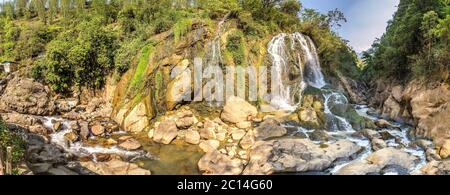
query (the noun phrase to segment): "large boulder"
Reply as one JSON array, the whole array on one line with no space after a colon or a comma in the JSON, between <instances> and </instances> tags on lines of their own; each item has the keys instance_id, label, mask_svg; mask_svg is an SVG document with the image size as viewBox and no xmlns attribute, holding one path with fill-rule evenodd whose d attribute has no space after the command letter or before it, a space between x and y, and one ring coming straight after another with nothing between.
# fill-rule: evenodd
<instances>
[{"instance_id":1,"label":"large boulder","mask_svg":"<svg viewBox=\"0 0 450 195\"><path fill-rule=\"evenodd\" d=\"M446 139L448 140L445 140L441 147L439 149L439 153L440 157L444 159L450 156L450 139Z\"/></svg>"},{"instance_id":2,"label":"large boulder","mask_svg":"<svg viewBox=\"0 0 450 195\"><path fill-rule=\"evenodd\" d=\"M268 119L267 119L258 126L255 130L255 138L258 140L267 140L265 139L280 137L286 134L287 133L287 129L281 126L280 122L275 119L270 118Z\"/></svg>"},{"instance_id":3,"label":"large boulder","mask_svg":"<svg viewBox=\"0 0 450 195\"><path fill-rule=\"evenodd\" d=\"M198 165L199 169L203 174L212 175L237 175L241 174L243 167L241 160L237 159L233 159L230 157L224 154L222 154L216 150L213 151L208 153L207 153L199 160Z\"/></svg>"},{"instance_id":4,"label":"large boulder","mask_svg":"<svg viewBox=\"0 0 450 195\"><path fill-rule=\"evenodd\" d=\"M410 154L406 152L393 148L384 148L373 153L366 158L367 161L380 167L385 167L391 165L401 166L402 167L411 170L415 167L415 163L419 160L417 157Z\"/></svg>"},{"instance_id":5,"label":"large boulder","mask_svg":"<svg viewBox=\"0 0 450 195\"><path fill-rule=\"evenodd\" d=\"M322 171L331 166L334 161L341 158L346 158L358 153L361 149L361 147L354 143L349 141L343 140L333 143L324 148L323 146L314 143L307 139L279 139L281 140L261 141L255 143L250 153L250 159L248 164L244 171L244 174L268 174L288 172Z\"/></svg>"},{"instance_id":6,"label":"large boulder","mask_svg":"<svg viewBox=\"0 0 450 195\"><path fill-rule=\"evenodd\" d=\"M144 102L140 102L142 103L137 104L126 117L123 123L123 125L126 131L135 132L142 132L149 124L147 114L147 110L145 105ZM119 121L115 121L118 122L119 124Z\"/></svg>"},{"instance_id":7,"label":"large boulder","mask_svg":"<svg viewBox=\"0 0 450 195\"><path fill-rule=\"evenodd\" d=\"M168 84L166 94L166 106L168 110L171 110L175 108L175 106L185 100L190 100L190 99L192 92L191 72L190 72L188 68L189 62L186 58L186 60L181 61L173 70L178 72L179 74L175 76L173 80Z\"/></svg>"},{"instance_id":8,"label":"large boulder","mask_svg":"<svg viewBox=\"0 0 450 195\"><path fill-rule=\"evenodd\" d=\"M154 141L159 143L168 144L174 139L176 138L178 134L178 130L176 124L173 120L167 120L162 122L161 122L154 131L153 138Z\"/></svg>"},{"instance_id":9,"label":"large boulder","mask_svg":"<svg viewBox=\"0 0 450 195\"><path fill-rule=\"evenodd\" d=\"M241 98L233 96L232 96L227 99L227 100L223 110L221 114L221 119L226 122L234 123L238 123L246 121L251 121L251 119L256 117L257 113L257 108L252 105Z\"/></svg>"},{"instance_id":10,"label":"large boulder","mask_svg":"<svg viewBox=\"0 0 450 195\"><path fill-rule=\"evenodd\" d=\"M17 112L22 114L41 115L51 115L54 113L55 107L54 101L53 101L50 90L42 84L34 81L32 79L15 77L7 83L8 84L0 98L0 110L8 112Z\"/></svg>"},{"instance_id":11,"label":"large boulder","mask_svg":"<svg viewBox=\"0 0 450 195\"><path fill-rule=\"evenodd\" d=\"M441 161L432 161L427 164L420 169L421 174L430 175L450 175L450 160L445 160Z\"/></svg>"},{"instance_id":12,"label":"large boulder","mask_svg":"<svg viewBox=\"0 0 450 195\"><path fill-rule=\"evenodd\" d=\"M119 145L120 148L124 148L122 149L133 151L131 150L136 150L142 147L142 145L136 140L132 138L128 139L127 140L120 144Z\"/></svg>"}]
</instances>

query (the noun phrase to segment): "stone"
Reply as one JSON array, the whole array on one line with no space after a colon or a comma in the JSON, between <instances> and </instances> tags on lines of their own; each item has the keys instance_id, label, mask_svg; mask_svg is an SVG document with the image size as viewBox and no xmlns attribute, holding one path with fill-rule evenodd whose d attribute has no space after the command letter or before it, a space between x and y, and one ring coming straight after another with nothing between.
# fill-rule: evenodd
<instances>
[{"instance_id":1,"label":"stone","mask_svg":"<svg viewBox=\"0 0 450 195\"><path fill-rule=\"evenodd\" d=\"M370 164L365 161L354 161L356 162L351 162L338 170L334 175L366 175L371 174L378 173L382 170L381 169L379 166L372 164Z\"/></svg>"},{"instance_id":2,"label":"stone","mask_svg":"<svg viewBox=\"0 0 450 195\"><path fill-rule=\"evenodd\" d=\"M103 126L99 124L96 124L91 127L91 132L94 136L98 136L103 134L105 131L105 127L103 127Z\"/></svg>"},{"instance_id":3,"label":"stone","mask_svg":"<svg viewBox=\"0 0 450 195\"><path fill-rule=\"evenodd\" d=\"M174 122L176 122L176 126L180 129L187 129L193 125L194 123L194 117L186 117L184 118L178 119Z\"/></svg>"},{"instance_id":4,"label":"stone","mask_svg":"<svg viewBox=\"0 0 450 195\"><path fill-rule=\"evenodd\" d=\"M123 124L126 131L135 132L142 132L149 125L148 120L147 114L147 110L144 102L141 102L133 108L129 114L128 114L124 120ZM119 123L121 122L119 121L115 121Z\"/></svg>"},{"instance_id":5,"label":"stone","mask_svg":"<svg viewBox=\"0 0 450 195\"><path fill-rule=\"evenodd\" d=\"M62 125L60 121L55 121L53 124L52 129L54 132L58 132L61 128L61 124Z\"/></svg>"},{"instance_id":6,"label":"stone","mask_svg":"<svg viewBox=\"0 0 450 195\"><path fill-rule=\"evenodd\" d=\"M199 129L200 136L205 139L216 139L216 135L215 131L217 127L217 124L211 121L208 120L204 122L203 128Z\"/></svg>"},{"instance_id":7,"label":"stone","mask_svg":"<svg viewBox=\"0 0 450 195\"><path fill-rule=\"evenodd\" d=\"M216 140L208 140L200 142L199 147L206 153L208 153L218 149L220 145L220 142Z\"/></svg>"},{"instance_id":8,"label":"stone","mask_svg":"<svg viewBox=\"0 0 450 195\"><path fill-rule=\"evenodd\" d=\"M178 130L176 124L173 120L167 120L162 122L161 122L155 130L154 132L153 139L156 142L165 144L169 144L173 141L172 140L176 138L178 134Z\"/></svg>"},{"instance_id":9,"label":"stone","mask_svg":"<svg viewBox=\"0 0 450 195\"><path fill-rule=\"evenodd\" d=\"M369 155L366 159L369 162L383 168L389 165L396 165L411 170L415 167L415 163L418 159L417 157L400 150L392 148L385 148L380 150L379 150Z\"/></svg>"},{"instance_id":10,"label":"stone","mask_svg":"<svg viewBox=\"0 0 450 195\"><path fill-rule=\"evenodd\" d=\"M30 126L28 130L29 130L30 133L33 133L41 135L47 135L49 133L48 129L47 129L43 126L38 124L36 125Z\"/></svg>"},{"instance_id":11,"label":"stone","mask_svg":"<svg viewBox=\"0 0 450 195\"><path fill-rule=\"evenodd\" d=\"M324 130L315 130L312 132L308 133L309 139L313 140L314 141L325 141L325 142L327 141L334 140L334 138L328 134L328 132Z\"/></svg>"},{"instance_id":12,"label":"stone","mask_svg":"<svg viewBox=\"0 0 450 195\"><path fill-rule=\"evenodd\" d=\"M328 147L324 147L307 139L288 139L283 139L267 141L259 141L255 143L250 152L248 165L246 167L243 174L258 175L264 174L264 175L276 173L297 172L318 171L322 171L330 167L335 160L352 156L358 153L361 149L361 147L354 143L346 140L341 140L337 142L329 144Z\"/></svg>"},{"instance_id":13,"label":"stone","mask_svg":"<svg viewBox=\"0 0 450 195\"><path fill-rule=\"evenodd\" d=\"M246 150L251 148L255 142L255 137L253 133L253 131L249 131L242 139L239 143L240 147Z\"/></svg>"},{"instance_id":14,"label":"stone","mask_svg":"<svg viewBox=\"0 0 450 195\"><path fill-rule=\"evenodd\" d=\"M220 141L225 141L227 134L228 133L227 130L223 129L219 129L217 133L216 134L216 139Z\"/></svg>"},{"instance_id":15,"label":"stone","mask_svg":"<svg viewBox=\"0 0 450 195\"><path fill-rule=\"evenodd\" d=\"M119 144L119 148L120 147L126 150L130 150L131 151L136 150L142 147L142 145L136 140L132 138L130 138L123 142L124 143Z\"/></svg>"},{"instance_id":16,"label":"stone","mask_svg":"<svg viewBox=\"0 0 450 195\"><path fill-rule=\"evenodd\" d=\"M60 113L63 113L68 112L72 110L77 106L78 106L79 102L77 98L69 98L65 99L60 99L55 101L56 111Z\"/></svg>"},{"instance_id":17,"label":"stone","mask_svg":"<svg viewBox=\"0 0 450 195\"><path fill-rule=\"evenodd\" d=\"M49 116L54 114L55 108L55 104L52 98L51 92L49 88L40 83L33 81L33 79L18 77L20 76L16 76L9 81L0 98L0 110L7 112L16 112L21 114L25 114L41 116Z\"/></svg>"},{"instance_id":18,"label":"stone","mask_svg":"<svg viewBox=\"0 0 450 195\"><path fill-rule=\"evenodd\" d=\"M200 143L200 134L196 131L192 130L188 130L186 133L185 137L185 141L188 143L192 144L196 144L195 145Z\"/></svg>"},{"instance_id":19,"label":"stone","mask_svg":"<svg viewBox=\"0 0 450 195\"><path fill-rule=\"evenodd\" d=\"M121 142L123 142L133 137L131 136L122 136L117 139Z\"/></svg>"},{"instance_id":20,"label":"stone","mask_svg":"<svg viewBox=\"0 0 450 195\"><path fill-rule=\"evenodd\" d=\"M380 138L378 139L382 138L380 134L377 131L369 129L365 129L361 131L362 135L368 139L371 140L375 138Z\"/></svg>"},{"instance_id":21,"label":"stone","mask_svg":"<svg viewBox=\"0 0 450 195\"><path fill-rule=\"evenodd\" d=\"M319 118L315 109L311 107L307 107L305 108L300 108L300 109L297 114L298 114L298 118L301 123L309 125L309 126L318 127L320 126Z\"/></svg>"},{"instance_id":22,"label":"stone","mask_svg":"<svg viewBox=\"0 0 450 195\"><path fill-rule=\"evenodd\" d=\"M450 175L450 159L446 160L440 161L432 161L427 164L420 169L420 172L425 175Z\"/></svg>"},{"instance_id":23,"label":"stone","mask_svg":"<svg viewBox=\"0 0 450 195\"><path fill-rule=\"evenodd\" d=\"M238 130L233 130L231 133L233 140L241 140L245 135L246 133L247 132L241 129L236 129Z\"/></svg>"},{"instance_id":24,"label":"stone","mask_svg":"<svg viewBox=\"0 0 450 195\"><path fill-rule=\"evenodd\" d=\"M446 139L448 140L445 140L443 145L439 148L439 154L442 159L444 159L450 156L450 139Z\"/></svg>"},{"instance_id":25,"label":"stone","mask_svg":"<svg viewBox=\"0 0 450 195\"><path fill-rule=\"evenodd\" d=\"M252 127L252 123L248 121L244 121L246 122L242 122L236 123L236 127L240 128L241 129L247 129L251 127Z\"/></svg>"},{"instance_id":26,"label":"stone","mask_svg":"<svg viewBox=\"0 0 450 195\"><path fill-rule=\"evenodd\" d=\"M110 138L106 140L106 144L109 145L115 145L119 143L115 140L111 138Z\"/></svg>"},{"instance_id":27,"label":"stone","mask_svg":"<svg viewBox=\"0 0 450 195\"><path fill-rule=\"evenodd\" d=\"M388 128L393 126L391 123L384 119L380 119L376 121L375 124L376 125L380 128Z\"/></svg>"},{"instance_id":28,"label":"stone","mask_svg":"<svg viewBox=\"0 0 450 195\"><path fill-rule=\"evenodd\" d=\"M147 170L141 168L135 164L122 161L117 159L113 159L113 160L106 162L98 162L96 163L91 161L85 162L80 162L81 165L86 168L100 175L151 175L151 171Z\"/></svg>"},{"instance_id":29,"label":"stone","mask_svg":"<svg viewBox=\"0 0 450 195\"><path fill-rule=\"evenodd\" d=\"M65 139L73 143L73 142L77 141L78 137L78 135L73 131L71 131L69 132L64 135Z\"/></svg>"},{"instance_id":30,"label":"stone","mask_svg":"<svg viewBox=\"0 0 450 195\"><path fill-rule=\"evenodd\" d=\"M150 129L152 130L149 130L148 134L147 132L147 137L150 139L152 139L154 135L154 129Z\"/></svg>"},{"instance_id":31,"label":"stone","mask_svg":"<svg viewBox=\"0 0 450 195\"><path fill-rule=\"evenodd\" d=\"M243 167L241 160L237 159L232 159L232 158L217 151L214 151L207 153L199 160L198 165L200 171L205 175L238 175L242 173Z\"/></svg>"},{"instance_id":32,"label":"stone","mask_svg":"<svg viewBox=\"0 0 450 195\"><path fill-rule=\"evenodd\" d=\"M441 156L439 155L438 154L436 150L431 148L429 148L425 150L425 154L427 161L442 160Z\"/></svg>"},{"instance_id":33,"label":"stone","mask_svg":"<svg viewBox=\"0 0 450 195\"><path fill-rule=\"evenodd\" d=\"M274 119L267 119L258 126L255 130L255 138L258 140L267 140L265 139L280 137L286 134L287 133L287 129L281 126L280 122Z\"/></svg>"},{"instance_id":34,"label":"stone","mask_svg":"<svg viewBox=\"0 0 450 195\"><path fill-rule=\"evenodd\" d=\"M50 168L46 173L49 175L79 175L79 174L63 166L58 166L55 168Z\"/></svg>"},{"instance_id":35,"label":"stone","mask_svg":"<svg viewBox=\"0 0 450 195\"><path fill-rule=\"evenodd\" d=\"M225 105L221 114L221 119L226 122L234 123L235 124L241 122L247 121L250 119L255 118L258 112L257 111L256 107L255 107L247 102L243 99L238 97L232 96L226 100L226 101Z\"/></svg>"},{"instance_id":36,"label":"stone","mask_svg":"<svg viewBox=\"0 0 450 195\"><path fill-rule=\"evenodd\" d=\"M166 104L167 110L173 110L175 107L177 105L191 95L192 84L191 81L191 76L190 71L185 68L187 68L186 63L187 61L187 65L189 64L189 60L184 60L181 64L177 65L174 69L175 70L179 73L173 80L169 82L167 86L166 95Z\"/></svg>"},{"instance_id":37,"label":"stone","mask_svg":"<svg viewBox=\"0 0 450 195\"><path fill-rule=\"evenodd\" d=\"M387 147L387 145L385 141L381 139L377 138L373 138L371 142L372 148L375 151L377 151Z\"/></svg>"},{"instance_id":38,"label":"stone","mask_svg":"<svg viewBox=\"0 0 450 195\"><path fill-rule=\"evenodd\" d=\"M80 131L79 135L82 140L86 140L88 139L90 134L89 127L88 123L84 121L81 121L79 122L80 126Z\"/></svg>"}]
</instances>

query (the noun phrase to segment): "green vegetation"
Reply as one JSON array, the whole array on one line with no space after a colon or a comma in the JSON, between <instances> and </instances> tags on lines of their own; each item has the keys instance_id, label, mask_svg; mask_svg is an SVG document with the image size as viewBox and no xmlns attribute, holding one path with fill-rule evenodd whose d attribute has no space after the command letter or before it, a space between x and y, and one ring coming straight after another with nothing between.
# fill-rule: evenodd
<instances>
[{"instance_id":1,"label":"green vegetation","mask_svg":"<svg viewBox=\"0 0 450 195\"><path fill-rule=\"evenodd\" d=\"M17 62L33 77L49 84L55 92L70 93L77 87L101 88L107 75L113 75L118 78L131 68L136 71L130 82L130 89L138 90L140 84L144 82L145 72L149 63L148 57L153 49L148 44L157 35L164 32L173 32L168 34L175 44L181 40L192 30L201 26L207 27L209 36L217 32L219 23L223 20L236 29L227 37L224 54L231 56L233 65L246 66L258 58L250 55L260 55L259 49L252 44L264 45L261 41L281 32L302 32L311 36L318 47L325 70L330 73L339 68L343 73L353 76L359 74L356 65L356 55L332 29L345 19L340 11L335 10L326 15L307 9L303 9L301 2L293 0L128 0L17 0L3 3L0 15L0 60L12 60ZM156 38L152 47L156 47L160 40Z\"/></svg>"},{"instance_id":2,"label":"green vegetation","mask_svg":"<svg viewBox=\"0 0 450 195\"><path fill-rule=\"evenodd\" d=\"M17 172L16 168L18 164L22 162L24 159L25 152L25 148L26 146L24 141L21 136L13 132L9 131L2 119L0 117L0 150L2 150L3 154L6 154L6 147L12 147L12 159L13 173ZM5 159L4 157L1 159Z\"/></svg>"},{"instance_id":3,"label":"green vegetation","mask_svg":"<svg viewBox=\"0 0 450 195\"><path fill-rule=\"evenodd\" d=\"M142 49L137 67L133 77L130 83L129 89L132 91L134 91L138 90L139 86L142 86L144 74L147 69L148 64L149 66L149 61L150 55L152 52L154 48L153 47L151 44L149 44Z\"/></svg>"},{"instance_id":4,"label":"green vegetation","mask_svg":"<svg viewBox=\"0 0 450 195\"><path fill-rule=\"evenodd\" d=\"M373 44L371 49L362 54L365 65L364 73L362 75L363 79L370 81L376 79L390 77L403 81L407 81L411 79L422 78L445 82L449 82L450 56L449 48L450 32L450 0L401 0L393 19L389 24L387 31L382 37Z\"/></svg>"}]
</instances>

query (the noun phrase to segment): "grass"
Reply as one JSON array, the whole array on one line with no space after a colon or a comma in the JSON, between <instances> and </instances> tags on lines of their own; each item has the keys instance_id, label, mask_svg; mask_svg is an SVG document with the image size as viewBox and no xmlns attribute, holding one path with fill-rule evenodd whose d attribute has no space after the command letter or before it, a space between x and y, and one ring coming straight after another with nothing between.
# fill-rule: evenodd
<instances>
[{"instance_id":1,"label":"grass","mask_svg":"<svg viewBox=\"0 0 450 195\"><path fill-rule=\"evenodd\" d=\"M153 52L154 48L152 44L148 44L150 45L146 45L141 51L140 57L139 58L139 62L136 68L136 70L132 79L130 82L130 86L129 88L132 92L136 92L142 84L143 82L143 78L148 66L150 58L150 54Z\"/></svg>"},{"instance_id":2,"label":"grass","mask_svg":"<svg viewBox=\"0 0 450 195\"><path fill-rule=\"evenodd\" d=\"M189 18L185 18L180 20L173 26L173 31L175 39L175 42L178 42L182 36L183 36L191 30L192 26L193 20Z\"/></svg>"}]
</instances>

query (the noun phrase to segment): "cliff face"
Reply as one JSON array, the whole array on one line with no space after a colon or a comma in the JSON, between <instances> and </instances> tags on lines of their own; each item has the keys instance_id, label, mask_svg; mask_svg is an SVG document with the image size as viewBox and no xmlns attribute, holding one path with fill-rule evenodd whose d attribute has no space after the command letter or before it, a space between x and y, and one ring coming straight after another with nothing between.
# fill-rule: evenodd
<instances>
[{"instance_id":1,"label":"cliff face","mask_svg":"<svg viewBox=\"0 0 450 195\"><path fill-rule=\"evenodd\" d=\"M415 136L433 139L438 147L444 145L445 141L450 138L450 89L448 84L426 84L422 81L416 80L412 81L405 85L396 84L392 82L380 80L376 82L376 88L372 97L370 100L371 105L378 109L382 116L399 121L404 121L416 127L414 132Z\"/></svg>"}]
</instances>

